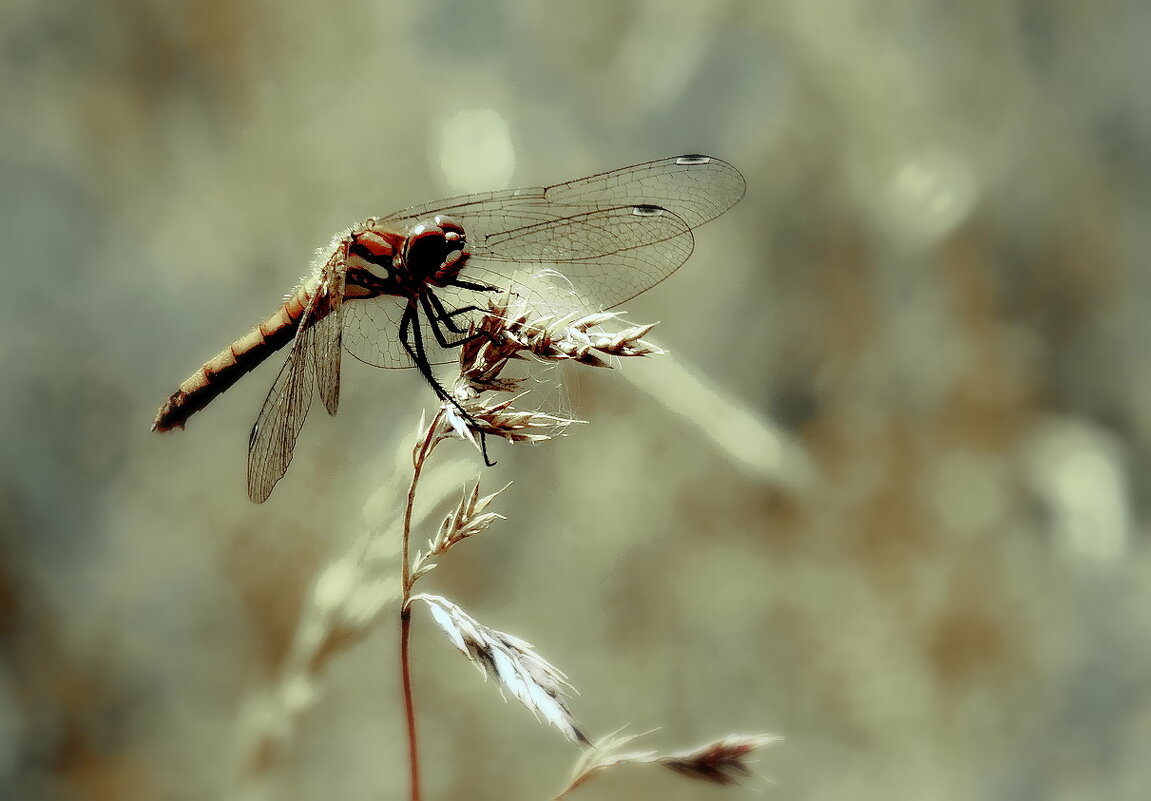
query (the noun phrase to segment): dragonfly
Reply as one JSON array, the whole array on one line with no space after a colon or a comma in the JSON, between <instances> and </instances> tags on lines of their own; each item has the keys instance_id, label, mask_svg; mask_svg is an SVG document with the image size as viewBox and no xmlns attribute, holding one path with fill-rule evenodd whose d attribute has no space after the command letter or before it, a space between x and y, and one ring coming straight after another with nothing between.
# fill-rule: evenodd
<instances>
[{"instance_id":1,"label":"dragonfly","mask_svg":"<svg viewBox=\"0 0 1151 801\"><path fill-rule=\"evenodd\" d=\"M372 217L336 235L327 248L319 250L312 270L272 316L196 370L161 406L151 429L160 432L183 428L187 420L277 351L289 347L288 355L263 403L249 438L247 481L250 500L262 504L286 472L314 393L319 395L329 415L338 412L342 351L375 368L416 368L443 403L453 402L431 368L453 360L450 351L475 338L474 327L484 312L486 293L508 291L553 314L605 311L619 306L663 281L686 261L694 248L693 230L725 212L743 197L746 181L733 165L712 156L690 154L645 162L559 184L466 195L412 206L382 217Z\"/></svg>"}]
</instances>

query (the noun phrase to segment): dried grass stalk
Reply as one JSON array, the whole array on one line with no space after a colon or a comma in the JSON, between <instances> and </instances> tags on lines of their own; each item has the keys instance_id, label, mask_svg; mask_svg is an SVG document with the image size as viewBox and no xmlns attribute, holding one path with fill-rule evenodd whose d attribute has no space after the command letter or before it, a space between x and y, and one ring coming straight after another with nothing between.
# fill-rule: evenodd
<instances>
[{"instance_id":1,"label":"dried grass stalk","mask_svg":"<svg viewBox=\"0 0 1151 801\"><path fill-rule=\"evenodd\" d=\"M483 532L495 521L506 519L503 515L485 511L495 498L509 487L510 483L493 493L480 498L479 493L480 482L478 478L471 491L465 491L457 507L446 515L435 537L428 540L428 553L417 552L413 561L412 574L413 581L421 577L435 567L435 563L429 562L431 558L444 554L452 547L465 539Z\"/></svg>"}]
</instances>

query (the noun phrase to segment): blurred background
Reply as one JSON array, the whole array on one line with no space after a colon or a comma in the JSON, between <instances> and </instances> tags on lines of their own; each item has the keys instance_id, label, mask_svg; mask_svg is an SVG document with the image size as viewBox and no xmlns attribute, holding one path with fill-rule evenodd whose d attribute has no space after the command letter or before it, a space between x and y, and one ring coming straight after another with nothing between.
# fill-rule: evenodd
<instances>
[{"instance_id":1,"label":"blurred background","mask_svg":"<svg viewBox=\"0 0 1151 801\"><path fill-rule=\"evenodd\" d=\"M572 709L591 735L661 728L637 746L678 749L735 731L784 734L758 763L772 788L717 790L656 769L624 768L599 777L572 798L1147 799L1151 788L1151 562L1146 535L1151 506L1151 374L1144 368L1151 296L1151 95L1144 89L1151 8L1140 2L873 0L532 3L210 0L6 1L0 9L0 240L4 249L0 328L0 797L13 799L400 798L406 791L394 608L302 686L284 683L318 575L371 531L395 532L407 452L431 395L415 371L374 370L346 358L342 410L331 419L315 403L290 472L265 505L250 504L244 482L247 434L281 360L273 359L172 435L148 432L156 407L202 362L270 314L332 233L368 216L459 192L556 182L678 152L714 153L743 170L749 193L730 213L698 232L695 256L673 278L626 306L631 320L662 322L653 336L670 355L611 371L569 371L570 409L589 424L540 447L493 445L498 466L487 471L467 445L446 443L426 487L425 539L466 480L481 476L483 492L514 482L492 508L509 518L455 551L427 582L489 625L530 640L581 692ZM578 752L483 682L419 612L414 639L427 798L552 798Z\"/></svg>"}]
</instances>

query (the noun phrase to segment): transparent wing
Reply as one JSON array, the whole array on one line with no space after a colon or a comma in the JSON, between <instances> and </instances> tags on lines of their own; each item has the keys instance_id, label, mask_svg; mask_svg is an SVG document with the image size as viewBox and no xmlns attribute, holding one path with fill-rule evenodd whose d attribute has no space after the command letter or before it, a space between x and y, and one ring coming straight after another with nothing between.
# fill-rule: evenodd
<instances>
[{"instance_id":1,"label":"transparent wing","mask_svg":"<svg viewBox=\"0 0 1151 801\"><path fill-rule=\"evenodd\" d=\"M682 234L642 248L561 264L555 269L546 264L477 260L469 274L470 280L509 290L539 315L555 315L588 314L608 310L640 294L676 270L690 255L693 245L692 233L686 229ZM476 292L455 286L435 290L445 307L450 310L476 305L486 308L486 298ZM460 316L457 320L478 320L482 311Z\"/></svg>"},{"instance_id":2,"label":"transparent wing","mask_svg":"<svg viewBox=\"0 0 1151 801\"><path fill-rule=\"evenodd\" d=\"M314 385L330 415L336 414L339 402L341 357L343 336L344 264L347 255L346 244L342 244L325 265L308 304L301 315L289 354L265 400L250 435L248 466L248 489L251 500L260 503L266 500L291 463L295 444L310 407Z\"/></svg>"},{"instance_id":3,"label":"transparent wing","mask_svg":"<svg viewBox=\"0 0 1151 801\"><path fill-rule=\"evenodd\" d=\"M406 298L384 295L367 299L346 299L344 306L344 347L352 356L369 365L386 368L406 368L415 366L399 340L401 317L408 302ZM432 363L443 363L434 359Z\"/></svg>"},{"instance_id":4,"label":"transparent wing","mask_svg":"<svg viewBox=\"0 0 1151 801\"><path fill-rule=\"evenodd\" d=\"M324 305L325 314L317 320L308 332L311 344L316 387L329 414L335 415L338 409L340 388L340 372L343 326L344 274L343 270L328 269L321 295L315 303Z\"/></svg>"},{"instance_id":5,"label":"transparent wing","mask_svg":"<svg viewBox=\"0 0 1151 801\"><path fill-rule=\"evenodd\" d=\"M690 232L690 226L679 216L658 206L643 205L617 207L574 214L553 220L538 222L491 234L482 243L468 247L473 257L496 261L567 263L614 255L640 249ZM471 260L464 272L471 272Z\"/></svg>"},{"instance_id":6,"label":"transparent wing","mask_svg":"<svg viewBox=\"0 0 1151 801\"><path fill-rule=\"evenodd\" d=\"M669 210L686 222L689 228L695 228L719 216L736 203L745 193L745 181L737 169L721 159L700 155L686 155L646 162L555 185L469 195L412 206L381 219L385 223L401 223L439 214L447 214L463 223L471 248L484 247L487 237L545 221L569 217L584 212L631 205L657 205Z\"/></svg>"},{"instance_id":7,"label":"transparent wing","mask_svg":"<svg viewBox=\"0 0 1151 801\"><path fill-rule=\"evenodd\" d=\"M549 203L603 207L644 204L661 206L684 220L693 229L719 216L741 199L746 187L743 177L735 167L717 158L701 155L686 155L646 162L553 186L544 191Z\"/></svg>"},{"instance_id":8,"label":"transparent wing","mask_svg":"<svg viewBox=\"0 0 1151 801\"><path fill-rule=\"evenodd\" d=\"M695 238L685 221L666 210L652 206L634 206L589 213L570 218L562 224L542 224L503 234L490 254L474 253L466 268L466 280L511 290L546 302L546 309L556 313L610 310L644 292L676 271L692 253ZM460 289L451 287L436 291L445 301Z\"/></svg>"},{"instance_id":9,"label":"transparent wing","mask_svg":"<svg viewBox=\"0 0 1151 801\"><path fill-rule=\"evenodd\" d=\"M275 485L285 474L291 462L295 443L308 412L311 403L313 372L310 365L315 328L299 329L287 358L266 398L250 435L248 461L248 495L253 502L261 503L269 497Z\"/></svg>"},{"instance_id":10,"label":"transparent wing","mask_svg":"<svg viewBox=\"0 0 1151 801\"><path fill-rule=\"evenodd\" d=\"M694 242L688 223L666 210L651 206L630 206L587 212L555 221L537 223L499 234L492 247L473 250L461 279L514 292L541 314L601 311L621 304L660 282L682 265L692 253ZM351 299L346 302L345 348L359 360L378 367L409 367L413 365L396 336L406 299L385 296L361 300ZM486 308L485 293L458 287L446 287L434 290L448 311L474 306ZM432 364L454 361L456 353L440 349L425 324L423 340ZM482 310L453 318L457 326L466 330L469 321L478 321Z\"/></svg>"}]
</instances>

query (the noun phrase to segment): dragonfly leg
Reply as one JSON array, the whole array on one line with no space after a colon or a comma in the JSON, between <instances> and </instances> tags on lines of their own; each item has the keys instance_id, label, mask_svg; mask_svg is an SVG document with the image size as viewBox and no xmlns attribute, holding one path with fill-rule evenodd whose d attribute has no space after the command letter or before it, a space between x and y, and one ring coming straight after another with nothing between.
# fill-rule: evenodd
<instances>
[{"instance_id":1,"label":"dragonfly leg","mask_svg":"<svg viewBox=\"0 0 1151 801\"><path fill-rule=\"evenodd\" d=\"M419 320L418 307L411 301L403 313L401 318L399 335L401 343L419 371L432 388L438 398L445 401L449 399L449 393L439 384L432 371L424 350Z\"/></svg>"},{"instance_id":2,"label":"dragonfly leg","mask_svg":"<svg viewBox=\"0 0 1151 801\"><path fill-rule=\"evenodd\" d=\"M475 311L483 311L480 307L473 305L462 307L449 312L444 307L441 300L432 292L428 292L426 295L427 300L431 305L435 313L429 315L442 323L453 333L460 334L465 334L465 330L452 322L452 318L456 317L463 314Z\"/></svg>"},{"instance_id":3,"label":"dragonfly leg","mask_svg":"<svg viewBox=\"0 0 1151 801\"><path fill-rule=\"evenodd\" d=\"M450 344L438 329L437 323L442 322L447 329L453 333L461 335L465 333L463 329L451 321L451 318L470 312L485 311L481 307L473 305L467 306L447 312L440 298L433 292L429 292L425 295L426 303L431 305L432 309L425 307L430 323L440 345L445 348L449 348L461 346L481 338L494 345L498 344L496 336L489 331L483 328Z\"/></svg>"},{"instance_id":4,"label":"dragonfly leg","mask_svg":"<svg viewBox=\"0 0 1151 801\"><path fill-rule=\"evenodd\" d=\"M474 429L479 435L482 456L487 467L495 466L495 462L490 460L487 450L486 436L475 420L445 388L436 379L427 358L423 342L419 317L419 308L413 300L408 304L401 318L400 329L400 341L420 372L441 401L452 405L470 422L474 425ZM430 324L438 339L442 334L438 332L434 323Z\"/></svg>"},{"instance_id":5,"label":"dragonfly leg","mask_svg":"<svg viewBox=\"0 0 1151 801\"><path fill-rule=\"evenodd\" d=\"M473 291L488 292L496 292L503 291L498 287L464 280L458 279L450 281L448 285L455 286Z\"/></svg>"},{"instance_id":6,"label":"dragonfly leg","mask_svg":"<svg viewBox=\"0 0 1151 801\"><path fill-rule=\"evenodd\" d=\"M426 292L420 295L420 300L428 320L429 325L439 345L444 349L459 347L478 339L485 338L491 341L491 333L481 330L462 337L454 341L449 341L440 326L441 322L451 333L463 335L465 332L460 327L451 322L451 317L470 311L477 311L478 307L464 307L449 313L444 308L439 299L432 292Z\"/></svg>"},{"instance_id":7,"label":"dragonfly leg","mask_svg":"<svg viewBox=\"0 0 1151 801\"><path fill-rule=\"evenodd\" d=\"M455 348L477 340L487 340L491 343L491 334L487 331L482 329L466 335L453 342L449 342L440 327L440 323L453 334L465 334L464 330L451 321L452 317L469 312L478 312L483 310L478 306L465 306L452 312L446 311L441 300L432 292L426 292L419 298L428 319L428 324L441 348Z\"/></svg>"}]
</instances>

